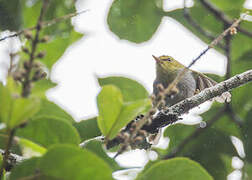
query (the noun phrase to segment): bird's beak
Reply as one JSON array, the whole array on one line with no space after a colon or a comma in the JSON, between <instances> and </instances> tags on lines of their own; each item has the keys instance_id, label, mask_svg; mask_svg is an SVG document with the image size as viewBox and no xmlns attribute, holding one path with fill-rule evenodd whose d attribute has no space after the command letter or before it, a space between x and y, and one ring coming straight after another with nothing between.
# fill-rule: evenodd
<instances>
[{"instance_id":1,"label":"bird's beak","mask_svg":"<svg viewBox=\"0 0 252 180\"><path fill-rule=\"evenodd\" d=\"M152 56L158 64L159 62L160 64L160 59L157 57L153 55Z\"/></svg>"}]
</instances>

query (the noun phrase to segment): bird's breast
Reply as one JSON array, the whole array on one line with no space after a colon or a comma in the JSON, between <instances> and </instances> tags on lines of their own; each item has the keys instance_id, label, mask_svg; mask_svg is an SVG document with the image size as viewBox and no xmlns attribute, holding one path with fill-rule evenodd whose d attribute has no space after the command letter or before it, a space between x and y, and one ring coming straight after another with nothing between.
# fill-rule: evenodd
<instances>
[{"instance_id":1,"label":"bird's breast","mask_svg":"<svg viewBox=\"0 0 252 180\"><path fill-rule=\"evenodd\" d=\"M178 93L172 96L166 96L166 105L170 106L175 104L184 99L190 97L194 95L196 88L196 81L192 74L192 72L188 71L187 71L177 85ZM156 96L159 92L159 91L157 87L158 84L162 84L164 88L167 88L168 86L174 79L168 78L159 78L157 77L153 84L153 92Z\"/></svg>"}]
</instances>

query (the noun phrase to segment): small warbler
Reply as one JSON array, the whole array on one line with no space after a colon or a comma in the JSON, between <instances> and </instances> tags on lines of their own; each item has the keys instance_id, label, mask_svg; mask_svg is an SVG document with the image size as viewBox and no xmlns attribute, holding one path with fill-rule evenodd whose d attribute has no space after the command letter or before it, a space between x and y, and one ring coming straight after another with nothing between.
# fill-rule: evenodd
<instances>
[{"instance_id":1,"label":"small warbler","mask_svg":"<svg viewBox=\"0 0 252 180\"><path fill-rule=\"evenodd\" d=\"M204 89L213 86L217 84L215 81L203 74L199 72L194 71L190 69L182 76L182 78L173 89L172 89L170 94L165 96L165 100L166 106L171 106L177 103L182 100L192 96L198 93ZM170 83L175 79L179 72L180 72L186 67L180 63L170 56L164 56L166 55L158 57L153 56L153 57L156 61L156 78L153 84L153 93L157 96L161 90L163 88L167 88ZM231 100L231 95L228 91L219 96L215 98L213 98L217 101L222 103L226 101L226 102L230 102Z\"/></svg>"}]
</instances>

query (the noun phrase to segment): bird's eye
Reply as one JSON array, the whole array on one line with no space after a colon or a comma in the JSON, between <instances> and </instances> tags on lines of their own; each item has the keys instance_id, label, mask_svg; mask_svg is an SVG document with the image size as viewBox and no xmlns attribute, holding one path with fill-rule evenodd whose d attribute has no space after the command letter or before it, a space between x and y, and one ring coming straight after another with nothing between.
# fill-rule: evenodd
<instances>
[{"instance_id":1,"label":"bird's eye","mask_svg":"<svg viewBox=\"0 0 252 180\"><path fill-rule=\"evenodd\" d=\"M164 59L164 61L168 61L171 62L173 60L170 58L166 58L168 59Z\"/></svg>"}]
</instances>

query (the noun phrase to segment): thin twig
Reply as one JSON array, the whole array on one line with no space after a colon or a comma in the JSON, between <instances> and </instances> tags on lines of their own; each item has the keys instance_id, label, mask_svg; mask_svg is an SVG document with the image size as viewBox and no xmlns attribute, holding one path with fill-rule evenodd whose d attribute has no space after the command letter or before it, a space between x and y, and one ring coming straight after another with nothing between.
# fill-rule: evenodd
<instances>
[{"instance_id":1,"label":"thin twig","mask_svg":"<svg viewBox=\"0 0 252 180\"><path fill-rule=\"evenodd\" d=\"M83 11L71 13L63 16L61 17L56 18L48 21L41 22L41 28L49 27L50 26L60 22L71 18L75 16L77 16L83 13L89 11L87 10L83 10ZM38 27L36 26L35 26L21 30L16 33L6 36L0 39L0 41L1 41L5 40L9 38L16 37L22 34L26 31L34 30Z\"/></svg>"},{"instance_id":2,"label":"thin twig","mask_svg":"<svg viewBox=\"0 0 252 180\"><path fill-rule=\"evenodd\" d=\"M169 154L165 155L162 159L168 159L174 157L180 153L187 144L197 137L204 131L210 127L211 127L212 124L222 117L222 116L225 112L225 108L223 106L210 120L206 121L207 126L203 128L199 127L190 135L183 140L178 146L173 149L172 150Z\"/></svg>"},{"instance_id":3,"label":"thin twig","mask_svg":"<svg viewBox=\"0 0 252 180\"><path fill-rule=\"evenodd\" d=\"M206 0L200 0L200 1L204 7L208 9L209 11L213 13L214 16L218 19L219 19L226 24L231 25L233 23L232 20L231 20L221 11L216 7ZM252 32L250 32L238 26L237 28L238 30L239 31L244 34L250 37L252 37Z\"/></svg>"}]
</instances>

